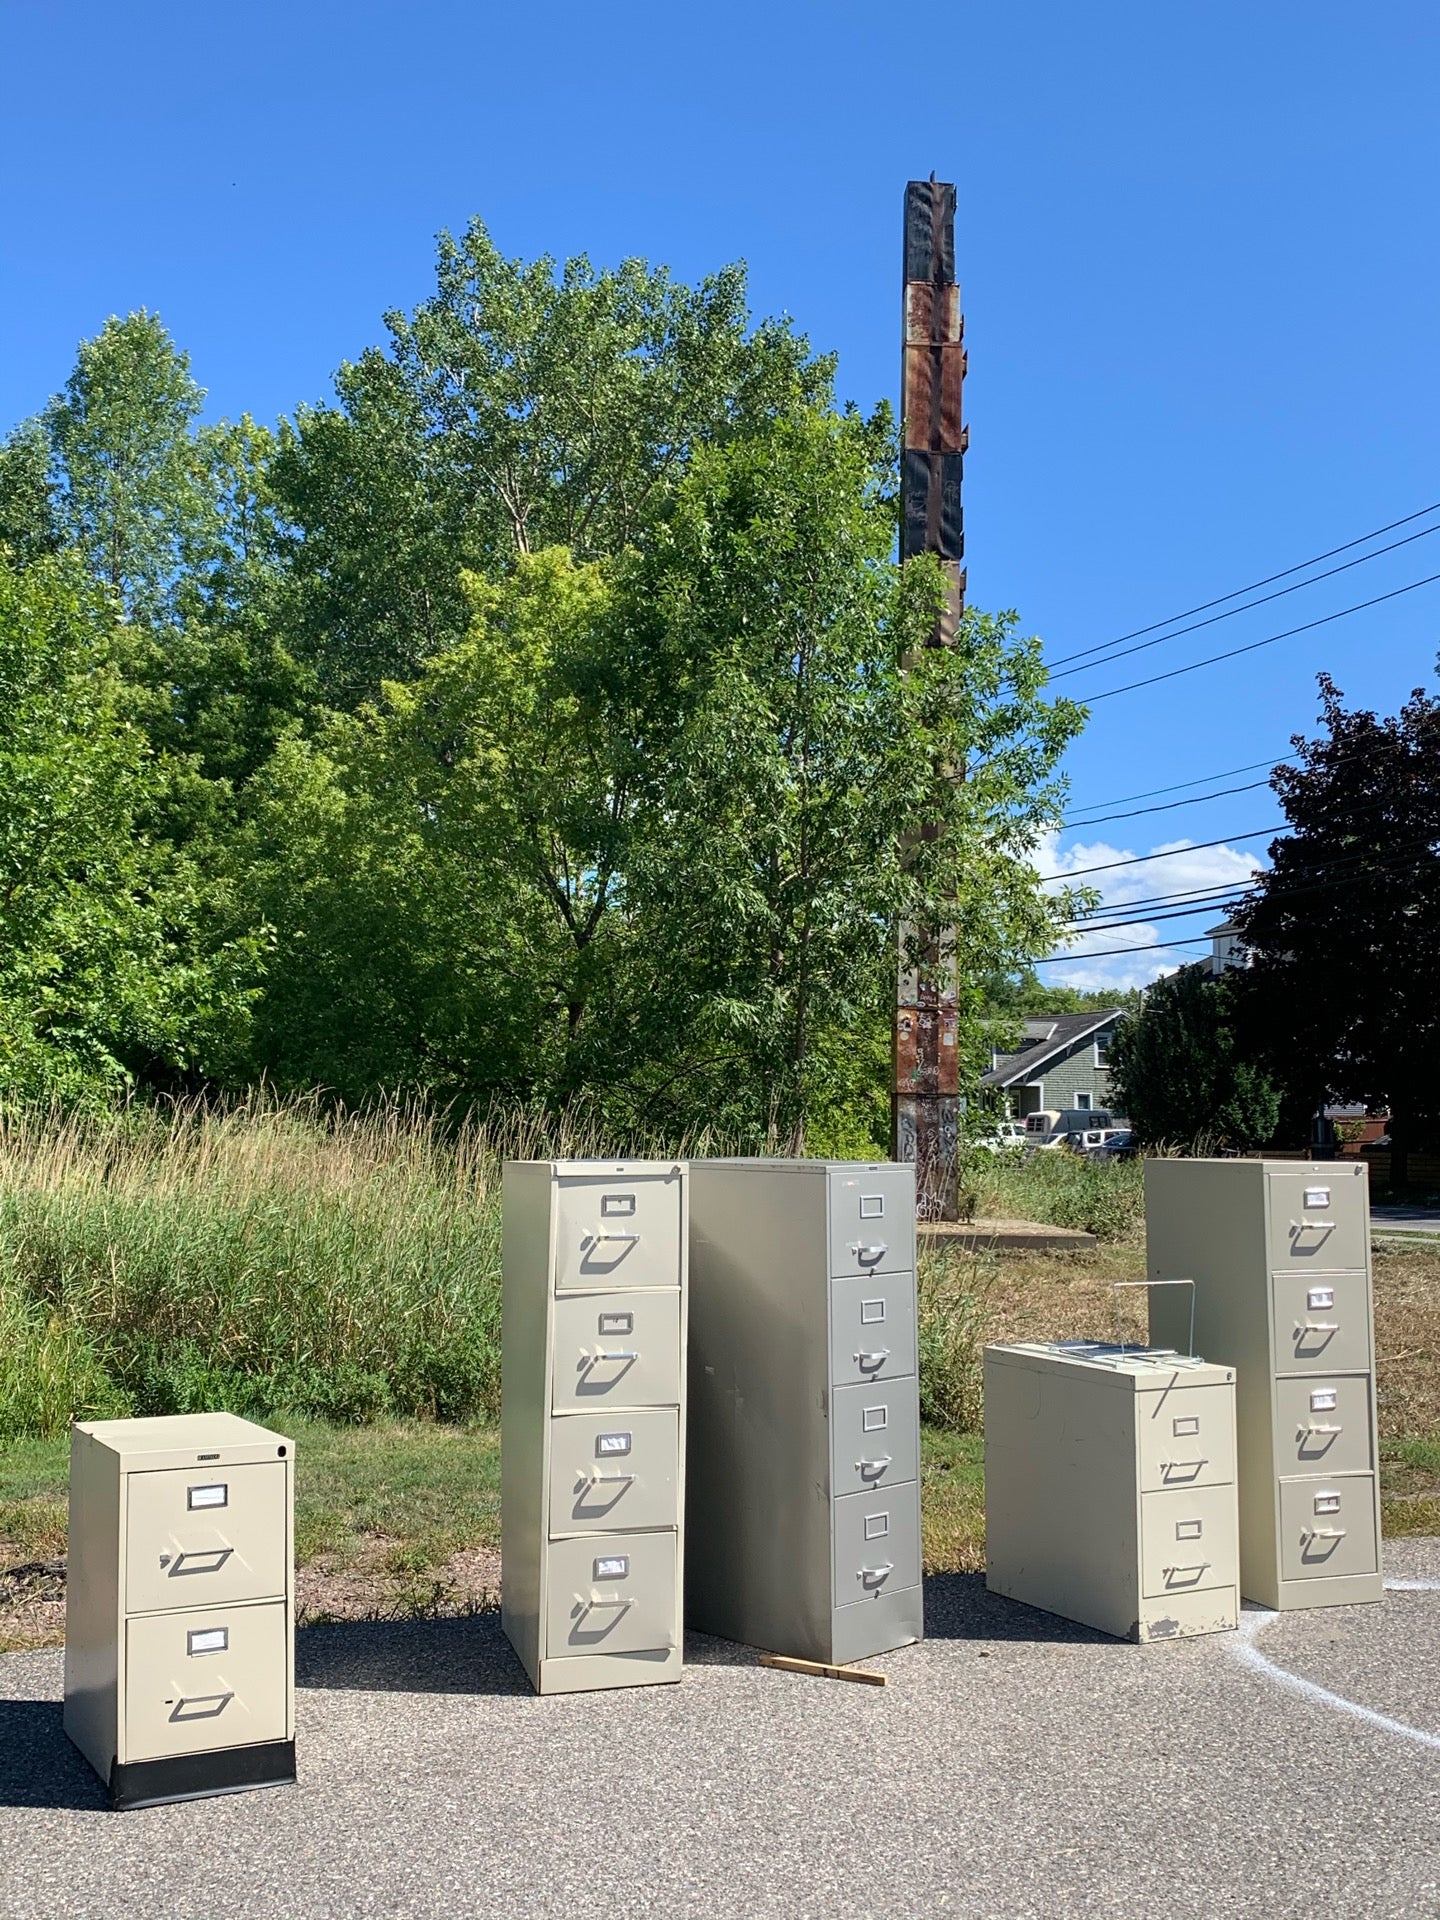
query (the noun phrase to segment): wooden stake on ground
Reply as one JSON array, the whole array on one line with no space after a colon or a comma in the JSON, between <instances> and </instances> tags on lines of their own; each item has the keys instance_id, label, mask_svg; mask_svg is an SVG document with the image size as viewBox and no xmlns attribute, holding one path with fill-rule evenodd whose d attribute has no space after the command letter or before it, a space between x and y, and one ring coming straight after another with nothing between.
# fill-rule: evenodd
<instances>
[{"instance_id":1,"label":"wooden stake on ground","mask_svg":"<svg viewBox=\"0 0 1440 1920\"><path fill-rule=\"evenodd\" d=\"M856 1667L816 1662L796 1657L762 1653L759 1662L761 1666L778 1670L881 1686L888 1685L888 1676L882 1673Z\"/></svg>"}]
</instances>

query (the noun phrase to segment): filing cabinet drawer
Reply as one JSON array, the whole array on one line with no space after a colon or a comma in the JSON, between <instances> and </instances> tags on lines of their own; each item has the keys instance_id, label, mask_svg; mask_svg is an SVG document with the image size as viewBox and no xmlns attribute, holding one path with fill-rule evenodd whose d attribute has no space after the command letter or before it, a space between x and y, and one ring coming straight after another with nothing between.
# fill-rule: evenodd
<instances>
[{"instance_id":1,"label":"filing cabinet drawer","mask_svg":"<svg viewBox=\"0 0 1440 1920\"><path fill-rule=\"evenodd\" d=\"M1282 1476L1322 1473L1369 1473L1373 1468L1370 1408L1371 1380L1369 1375L1317 1375L1276 1380L1276 1467Z\"/></svg>"},{"instance_id":2,"label":"filing cabinet drawer","mask_svg":"<svg viewBox=\"0 0 1440 1920\"><path fill-rule=\"evenodd\" d=\"M640 1529L678 1526L678 1409L661 1409L629 1413L620 1418L603 1415L563 1415L551 1420L549 1534L552 1539L618 1527Z\"/></svg>"},{"instance_id":3,"label":"filing cabinet drawer","mask_svg":"<svg viewBox=\"0 0 1440 1920\"><path fill-rule=\"evenodd\" d=\"M1238 1553L1236 1488L1231 1485L1150 1492L1141 1495L1141 1530L1142 1594L1148 1598L1238 1584Z\"/></svg>"},{"instance_id":4,"label":"filing cabinet drawer","mask_svg":"<svg viewBox=\"0 0 1440 1920\"><path fill-rule=\"evenodd\" d=\"M839 1609L919 1584L921 1575L919 1482L911 1482L871 1492L846 1495L833 1501L835 1591L835 1605Z\"/></svg>"},{"instance_id":5,"label":"filing cabinet drawer","mask_svg":"<svg viewBox=\"0 0 1440 1920\"><path fill-rule=\"evenodd\" d=\"M1373 1475L1289 1478L1280 1480L1282 1578L1294 1579L1376 1573L1378 1566Z\"/></svg>"},{"instance_id":6,"label":"filing cabinet drawer","mask_svg":"<svg viewBox=\"0 0 1440 1920\"><path fill-rule=\"evenodd\" d=\"M606 1177L563 1177L556 1183L555 1286L557 1293L579 1290L679 1287L681 1268L681 1178L678 1171L671 1177L629 1174Z\"/></svg>"},{"instance_id":7,"label":"filing cabinet drawer","mask_svg":"<svg viewBox=\"0 0 1440 1920\"><path fill-rule=\"evenodd\" d=\"M678 1406L680 1398L680 1296L678 1290L670 1293L641 1291L561 1297L554 1303L552 1407L555 1412L589 1412L603 1405L617 1407Z\"/></svg>"},{"instance_id":8,"label":"filing cabinet drawer","mask_svg":"<svg viewBox=\"0 0 1440 1920\"><path fill-rule=\"evenodd\" d=\"M881 1168L831 1176L829 1200L831 1274L837 1277L908 1269L914 1266L915 1231L913 1174L908 1170Z\"/></svg>"},{"instance_id":9,"label":"filing cabinet drawer","mask_svg":"<svg viewBox=\"0 0 1440 1920\"><path fill-rule=\"evenodd\" d=\"M907 1376L894 1381L888 1379L836 1388L831 1395L832 1491L840 1496L919 1479L918 1403L915 1378Z\"/></svg>"},{"instance_id":10,"label":"filing cabinet drawer","mask_svg":"<svg viewBox=\"0 0 1440 1920\"><path fill-rule=\"evenodd\" d=\"M127 1504L125 1610L135 1612L232 1603L281 1596L287 1591L288 1530L286 1504L286 1464L280 1460L242 1465L132 1471L126 1477Z\"/></svg>"},{"instance_id":11,"label":"filing cabinet drawer","mask_svg":"<svg viewBox=\"0 0 1440 1920\"><path fill-rule=\"evenodd\" d=\"M677 1534L671 1531L587 1536L554 1542L548 1554L547 1657L604 1652L635 1652L674 1647L678 1644L677 1567Z\"/></svg>"},{"instance_id":12,"label":"filing cabinet drawer","mask_svg":"<svg viewBox=\"0 0 1440 1920\"><path fill-rule=\"evenodd\" d=\"M1233 1391L1223 1385L1172 1388L1163 1392L1136 1396L1140 1481L1142 1492L1227 1484L1235 1479L1235 1416Z\"/></svg>"},{"instance_id":13,"label":"filing cabinet drawer","mask_svg":"<svg viewBox=\"0 0 1440 1920\"><path fill-rule=\"evenodd\" d=\"M836 1386L916 1374L915 1277L907 1273L835 1280L830 1287L831 1379Z\"/></svg>"},{"instance_id":14,"label":"filing cabinet drawer","mask_svg":"<svg viewBox=\"0 0 1440 1920\"><path fill-rule=\"evenodd\" d=\"M1272 1281L1275 1369L1281 1375L1321 1372L1370 1372L1372 1357L1370 1307L1364 1269L1351 1273L1276 1273Z\"/></svg>"},{"instance_id":15,"label":"filing cabinet drawer","mask_svg":"<svg viewBox=\"0 0 1440 1920\"><path fill-rule=\"evenodd\" d=\"M1335 1174L1272 1174L1268 1176L1270 1263L1277 1272L1363 1268L1367 1259L1368 1182L1346 1170Z\"/></svg>"},{"instance_id":16,"label":"filing cabinet drawer","mask_svg":"<svg viewBox=\"0 0 1440 1920\"><path fill-rule=\"evenodd\" d=\"M125 1622L125 1760L130 1762L287 1739L288 1705L288 1609L283 1601L259 1606L224 1606L143 1616Z\"/></svg>"}]
</instances>

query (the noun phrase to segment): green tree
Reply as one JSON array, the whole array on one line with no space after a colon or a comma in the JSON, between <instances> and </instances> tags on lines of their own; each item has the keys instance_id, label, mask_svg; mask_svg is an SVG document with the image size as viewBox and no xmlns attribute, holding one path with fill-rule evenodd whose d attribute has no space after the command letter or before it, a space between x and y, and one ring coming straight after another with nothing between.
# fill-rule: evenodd
<instances>
[{"instance_id":1,"label":"green tree","mask_svg":"<svg viewBox=\"0 0 1440 1920\"><path fill-rule=\"evenodd\" d=\"M515 555L560 544L582 561L617 555L637 539L700 445L758 430L800 401L828 399L834 368L780 322L749 325L743 269L731 266L692 289L638 259L598 271L583 256L566 262L506 260L476 220L460 239L440 236L436 295L409 315L389 313L389 350L371 349L337 375L338 406L301 410L274 463L274 483L294 533L290 554L293 634L336 704L349 707L376 696L383 680L413 679L423 663L461 643L470 622L462 571L497 576Z\"/></svg>"},{"instance_id":2,"label":"green tree","mask_svg":"<svg viewBox=\"0 0 1440 1920\"><path fill-rule=\"evenodd\" d=\"M0 547L8 548L13 564L23 565L58 550L60 538L50 476L51 451L42 421L32 420L20 424L0 446Z\"/></svg>"},{"instance_id":3,"label":"green tree","mask_svg":"<svg viewBox=\"0 0 1440 1920\"><path fill-rule=\"evenodd\" d=\"M97 337L82 342L64 393L51 403L45 417L55 463L57 513L64 538L81 552L94 575L113 591L129 619L156 620L169 616L177 586L213 544L213 518L192 430L205 396L190 374L188 356L178 351L158 317L143 310L121 319L111 317Z\"/></svg>"},{"instance_id":4,"label":"green tree","mask_svg":"<svg viewBox=\"0 0 1440 1920\"><path fill-rule=\"evenodd\" d=\"M1393 1182L1406 1184L1410 1150L1440 1133L1440 1007L1432 988L1440 965L1440 703L1419 688L1394 718L1345 708L1339 688L1324 674L1319 681L1325 735L1313 741L1294 738L1298 764L1277 767L1271 779L1292 831L1271 844L1271 865L1232 916L1252 960L1244 975L1245 1028L1251 1045L1304 1113L1332 1099L1390 1108Z\"/></svg>"},{"instance_id":5,"label":"green tree","mask_svg":"<svg viewBox=\"0 0 1440 1920\"><path fill-rule=\"evenodd\" d=\"M1223 1143L1245 1151L1271 1139L1279 1113L1279 1094L1261 1066L1246 1054L1237 1038L1237 975L1233 972L1213 978L1199 967L1187 966L1149 987L1139 1012L1126 1015L1117 1025L1110 1049L1114 1106L1127 1114L1142 1144L1186 1147L1196 1142Z\"/></svg>"},{"instance_id":6,"label":"green tree","mask_svg":"<svg viewBox=\"0 0 1440 1920\"><path fill-rule=\"evenodd\" d=\"M22 572L0 557L0 1098L83 1095L123 1084L139 1075L222 1069L238 1055L261 948L254 936L211 948L203 925L203 896L191 867L171 849L148 841L143 825L164 779L140 730L126 720L115 662L113 615L71 558L38 560Z\"/></svg>"}]
</instances>

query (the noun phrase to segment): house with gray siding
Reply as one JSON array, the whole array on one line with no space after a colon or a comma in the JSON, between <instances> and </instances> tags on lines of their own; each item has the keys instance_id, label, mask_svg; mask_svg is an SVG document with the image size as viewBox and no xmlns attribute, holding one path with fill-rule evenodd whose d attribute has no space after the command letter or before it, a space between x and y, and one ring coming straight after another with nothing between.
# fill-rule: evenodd
<instances>
[{"instance_id":1,"label":"house with gray siding","mask_svg":"<svg viewBox=\"0 0 1440 1920\"><path fill-rule=\"evenodd\" d=\"M1108 1046L1123 1009L1112 1008L1090 1013L1026 1018L1020 1043L1013 1051L993 1053L991 1069L981 1077L982 1088L1003 1098L1011 1115L1021 1118L1041 1110L1074 1108L1112 1111Z\"/></svg>"}]
</instances>

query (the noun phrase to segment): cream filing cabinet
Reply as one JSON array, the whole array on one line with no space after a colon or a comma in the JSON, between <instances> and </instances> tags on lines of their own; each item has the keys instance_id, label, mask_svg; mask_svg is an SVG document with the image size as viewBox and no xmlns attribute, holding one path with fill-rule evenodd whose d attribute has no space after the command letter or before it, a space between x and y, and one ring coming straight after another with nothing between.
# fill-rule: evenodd
<instances>
[{"instance_id":1,"label":"cream filing cabinet","mask_svg":"<svg viewBox=\"0 0 1440 1920\"><path fill-rule=\"evenodd\" d=\"M1234 1369L1169 1351L1076 1342L991 1345L984 1353L986 1576L988 1590L1124 1638L1145 1642L1234 1629L1239 1615Z\"/></svg>"},{"instance_id":2,"label":"cream filing cabinet","mask_svg":"<svg viewBox=\"0 0 1440 1920\"><path fill-rule=\"evenodd\" d=\"M1246 1599L1280 1610L1382 1599L1367 1168L1363 1163L1193 1159L1148 1161L1145 1168L1148 1271L1152 1277L1190 1277L1196 1282L1196 1340L1203 1350L1237 1369L1241 1584ZM1151 1296L1152 1338L1177 1339L1176 1307L1168 1289Z\"/></svg>"},{"instance_id":3,"label":"cream filing cabinet","mask_svg":"<svg viewBox=\"0 0 1440 1920\"><path fill-rule=\"evenodd\" d=\"M502 1625L538 1692L546 1694L679 1680L681 1670L688 1174L683 1164L637 1161L509 1162L503 1174L504 1262L502 1353Z\"/></svg>"},{"instance_id":4,"label":"cream filing cabinet","mask_svg":"<svg viewBox=\"0 0 1440 1920\"><path fill-rule=\"evenodd\" d=\"M293 1444L284 1437L228 1413L78 1423L72 1428L64 1729L108 1786L112 1806L131 1807L287 1782L295 1779L293 1645Z\"/></svg>"},{"instance_id":5,"label":"cream filing cabinet","mask_svg":"<svg viewBox=\"0 0 1440 1920\"><path fill-rule=\"evenodd\" d=\"M691 1170L691 1289L686 1620L693 1627L775 1652L830 1663L852 1662L915 1641L922 1635L914 1168L906 1165L758 1159L694 1161Z\"/></svg>"}]
</instances>

